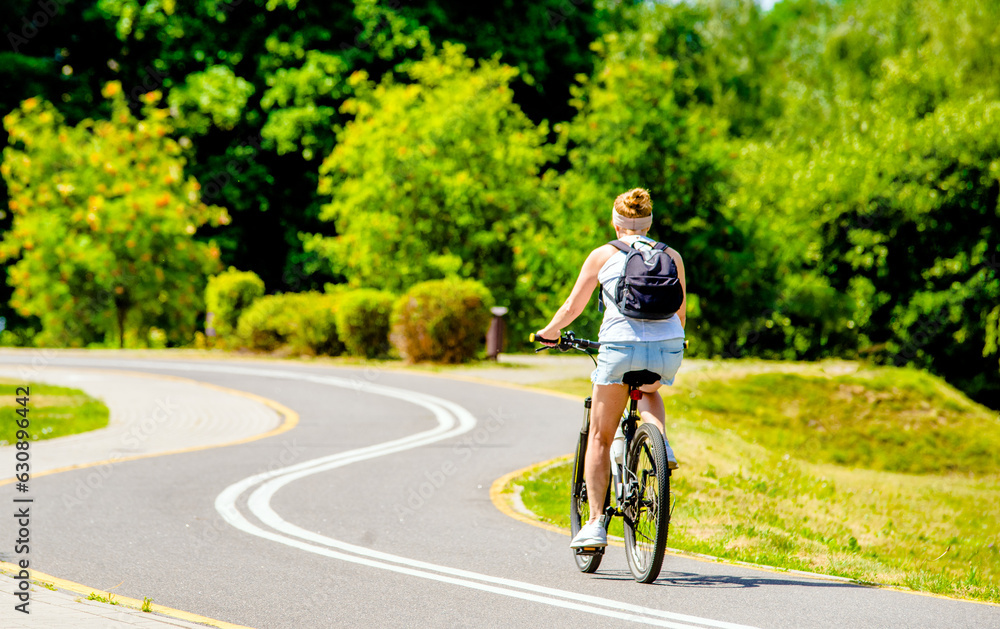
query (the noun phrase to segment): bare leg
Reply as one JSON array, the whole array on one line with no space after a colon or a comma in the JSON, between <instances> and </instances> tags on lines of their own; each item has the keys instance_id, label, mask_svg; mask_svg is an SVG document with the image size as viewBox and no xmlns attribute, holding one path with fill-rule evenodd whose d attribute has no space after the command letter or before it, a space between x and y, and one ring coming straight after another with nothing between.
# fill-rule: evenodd
<instances>
[{"instance_id":1,"label":"bare leg","mask_svg":"<svg viewBox=\"0 0 1000 629\"><path fill-rule=\"evenodd\" d=\"M665 434L665 410L662 398L658 391L661 385L659 382L641 387L644 396L638 401L638 409L643 422L651 423L657 427L662 434Z\"/></svg>"},{"instance_id":2,"label":"bare leg","mask_svg":"<svg viewBox=\"0 0 1000 629\"><path fill-rule=\"evenodd\" d=\"M590 510L590 523L597 521L603 513L604 500L608 487L610 472L610 446L628 398L628 386L621 384L613 385L594 385L592 400L591 420L588 438L584 475L587 486Z\"/></svg>"},{"instance_id":3,"label":"bare leg","mask_svg":"<svg viewBox=\"0 0 1000 629\"><path fill-rule=\"evenodd\" d=\"M664 439L669 469L676 469L678 465L674 454L665 433L665 410L663 400L658 391L661 383L657 383L642 387L643 396L638 403L638 409L643 422L647 422L657 427Z\"/></svg>"}]
</instances>

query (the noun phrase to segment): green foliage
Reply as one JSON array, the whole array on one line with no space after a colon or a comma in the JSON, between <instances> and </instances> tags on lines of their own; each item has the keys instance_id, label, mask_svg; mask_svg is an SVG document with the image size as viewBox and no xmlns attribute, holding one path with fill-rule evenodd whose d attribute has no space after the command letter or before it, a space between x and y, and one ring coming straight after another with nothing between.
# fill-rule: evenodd
<instances>
[{"instance_id":1,"label":"green foliage","mask_svg":"<svg viewBox=\"0 0 1000 629\"><path fill-rule=\"evenodd\" d=\"M395 301L395 297L391 293L369 289L361 289L345 292L339 296L336 315L336 323L338 335L345 345L347 353L354 356L373 358L385 355L389 349L390 319Z\"/></svg>"},{"instance_id":2,"label":"green foliage","mask_svg":"<svg viewBox=\"0 0 1000 629\"><path fill-rule=\"evenodd\" d=\"M225 224L230 220L224 208L203 204L198 196L199 183L183 174L184 162L179 145L168 136L167 111L153 108L159 94L148 94L146 116L137 119L129 112L118 83L108 83L104 92L112 107L111 120L86 120L75 126L64 125L62 116L47 102L30 99L3 119L12 144L5 151L1 170L11 195L9 206L14 215L13 225L0 244L0 260L18 260L7 271L15 289L11 304L24 316L38 316L43 328L35 340L38 344L78 346L117 339L123 347L127 336L145 343L153 327L166 330L169 343L182 343L193 337L206 275L217 268L219 251L215 245L196 242L191 238L200 226Z\"/></svg>"},{"instance_id":3,"label":"green foliage","mask_svg":"<svg viewBox=\"0 0 1000 629\"><path fill-rule=\"evenodd\" d=\"M295 354L314 354L337 355L345 349L336 331L336 315L338 302L335 296L309 292L307 293L272 295L259 298L241 314L237 326L237 336L252 349L267 351L283 350Z\"/></svg>"},{"instance_id":4,"label":"green foliage","mask_svg":"<svg viewBox=\"0 0 1000 629\"><path fill-rule=\"evenodd\" d=\"M186 77L184 84L171 90L169 97L170 108L178 112L177 127L182 130L198 134L205 134L212 125L224 130L230 130L239 123L247 101L254 91L254 86L245 80L236 76L228 66L215 65L202 72L192 73Z\"/></svg>"},{"instance_id":5,"label":"green foliage","mask_svg":"<svg viewBox=\"0 0 1000 629\"><path fill-rule=\"evenodd\" d=\"M680 106L686 88L675 76L676 62L658 53L652 41L643 40L637 49L611 34L597 47L603 61L593 77L574 91L579 114L563 131L572 145L569 151L570 170L559 179L559 195L565 210L555 205L547 216L549 231L534 234L524 268L517 268L536 294L565 294L589 251L615 236L610 224L611 205L617 195L637 185L651 190L654 223L649 235L679 250L686 263L692 311L690 335L695 337L694 352L721 353L735 326L769 308L774 299L772 260L753 245L753 223L734 219L722 201L734 154L728 145L725 121L715 118L707 107ZM595 334L600 315L590 307L576 328Z\"/></svg>"},{"instance_id":6,"label":"green foliage","mask_svg":"<svg viewBox=\"0 0 1000 629\"><path fill-rule=\"evenodd\" d=\"M787 78L774 75L770 89L776 109L766 132L744 145L733 173L735 186L727 202L733 216L760 220L757 248L773 258L779 295L765 317L749 321L750 332L733 340L739 351L790 358L861 352L885 363L918 365L942 374L976 398L993 406L1000 405L999 353L991 339L991 314L1000 300L997 239L1000 142L995 131L1000 103L996 42L988 33L998 21L997 7L971 1L901 0L878 4L857 1L824 13L821 21L805 12L784 11L774 19L776 38L770 53L787 68ZM820 35L821 50L790 37L797 23Z\"/></svg>"},{"instance_id":7,"label":"green foliage","mask_svg":"<svg viewBox=\"0 0 1000 629\"><path fill-rule=\"evenodd\" d=\"M91 5L62 4L47 26L24 38L35 4L13 0L0 8L13 52L0 53L0 113L33 95L56 104L68 130L116 115L124 107L93 95L93 85L120 80L130 121L113 124L161 130L178 141L156 155L182 160L185 176L200 180L202 201L227 206L237 220L210 234L225 264L256 271L274 291L314 290L331 281L399 292L424 279L455 277L481 280L511 313L507 319L515 342L544 321L564 298L587 252L612 236L607 215L613 197L634 185L652 190L656 220L652 234L680 250L688 266L690 328L694 354L806 358L863 354L881 362L922 366L944 375L980 400L1000 408L1000 244L996 236L1000 150L995 131L1000 100L1000 4L975 0L783 0L766 12L750 0L704 0L688 3L507 2L494 5L427 0L401 4L362 0L345 3L102 0ZM13 286L38 281L38 287L15 295L0 287L0 313L8 322L0 342L37 343L105 344L112 334L143 344L186 342L201 303L162 304L159 290L119 300L104 261L86 265L82 280L72 279L77 257L101 257L68 233L17 196L53 194L51 172L38 172L11 199L11 212L0 211L5 251L25 239L25 224L67 255L17 276L16 254L0 272ZM154 266L184 255L137 241L118 272L155 278ZM125 157L116 176L86 177L107 188L145 181L153 163ZM57 118L48 105L14 113L27 137ZM145 313L116 306L111 320L89 306L64 308L72 300L141 303ZM192 262L175 285L200 291L205 269ZM171 112L134 117L161 91ZM65 213L87 212L96 187L83 198L67 197ZM599 314L590 307L575 328L596 335ZM123 232L106 237L112 250L130 242ZM130 139L117 133L112 141L133 155ZM192 191L177 179L170 189L185 199ZM64 152L87 145L74 135Z\"/></svg>"},{"instance_id":8,"label":"green foliage","mask_svg":"<svg viewBox=\"0 0 1000 629\"><path fill-rule=\"evenodd\" d=\"M413 82L401 83L389 76L376 86L360 73L350 79L357 95L347 101L343 109L356 117L343 128L338 145L321 166L320 192L331 197L321 217L334 222L337 237L313 236L306 241L306 249L318 252L354 285L400 291L422 280L455 276L481 280L500 301L519 310L532 309L535 296L522 292L515 269L520 255L535 255L520 244L551 200L540 176L541 169L556 153L546 142L547 127L530 122L514 103L509 83L518 71L491 60L476 64L464 56L460 46L446 45L443 51L408 67L404 76Z\"/></svg>"},{"instance_id":9,"label":"green foliage","mask_svg":"<svg viewBox=\"0 0 1000 629\"><path fill-rule=\"evenodd\" d=\"M212 325L219 337L226 337L233 332L243 311L256 300L264 295L265 287L263 282L255 273L239 271L232 266L226 271L209 278L205 294L206 312L213 313Z\"/></svg>"},{"instance_id":10,"label":"green foliage","mask_svg":"<svg viewBox=\"0 0 1000 629\"><path fill-rule=\"evenodd\" d=\"M855 107L864 122L859 129L844 133L845 141L826 143L802 154L774 144L752 149L740 175L741 186L730 202L744 213L765 206L777 218L772 237L787 244L780 257L789 277L806 274L832 298L828 310L779 304L778 311L790 311L790 325L796 329L812 318L824 332L812 342L828 341L833 348L857 347L888 363L918 365L941 373L980 400L997 402L997 347L989 342L989 315L1000 300L1000 244L992 235L1000 217L996 193L1000 185L1000 136L995 131L1000 120L1000 102L976 99L940 102L932 113L917 119L878 107ZM783 338L765 330L763 346L780 346Z\"/></svg>"},{"instance_id":11,"label":"green foliage","mask_svg":"<svg viewBox=\"0 0 1000 629\"><path fill-rule=\"evenodd\" d=\"M608 11L591 0L510 0L500 3L470 3L459 0L428 0L421 2L400 3L398 12L426 27L432 41L438 44L447 41L465 44L469 56L482 60L501 54L500 61L519 70L521 84L515 86L519 104L532 120L561 120L569 118L573 113L567 102L575 75L592 71L592 52L589 46L600 34L600 23L608 16Z\"/></svg>"},{"instance_id":12,"label":"green foliage","mask_svg":"<svg viewBox=\"0 0 1000 629\"><path fill-rule=\"evenodd\" d=\"M416 284L397 300L392 313L392 343L403 358L410 362L432 361L446 363L460 363L475 357L484 347L486 333L491 317L489 309L493 304L493 297L483 284L470 280L446 279L426 281Z\"/></svg>"}]
</instances>

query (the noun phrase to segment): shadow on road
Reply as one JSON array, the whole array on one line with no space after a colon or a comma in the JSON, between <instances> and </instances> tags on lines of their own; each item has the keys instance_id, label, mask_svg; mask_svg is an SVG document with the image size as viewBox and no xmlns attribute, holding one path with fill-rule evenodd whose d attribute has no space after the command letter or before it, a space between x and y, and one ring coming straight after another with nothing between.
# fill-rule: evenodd
<instances>
[{"instance_id":1,"label":"shadow on road","mask_svg":"<svg viewBox=\"0 0 1000 629\"><path fill-rule=\"evenodd\" d=\"M754 577L743 577L728 575L701 575L696 573L670 572L664 571L652 585L675 587L702 588L753 588L765 586L796 586L819 587L854 588L868 587L861 584L851 582L831 581L820 578L813 579ZM594 575L595 579L601 580L626 581L633 580L631 572L622 570L604 572Z\"/></svg>"}]
</instances>

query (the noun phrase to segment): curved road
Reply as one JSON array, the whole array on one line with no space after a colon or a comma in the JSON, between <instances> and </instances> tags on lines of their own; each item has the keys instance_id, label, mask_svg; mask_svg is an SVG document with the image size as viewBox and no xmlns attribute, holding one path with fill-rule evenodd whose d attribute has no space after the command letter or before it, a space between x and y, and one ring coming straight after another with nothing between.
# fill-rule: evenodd
<instances>
[{"instance_id":1,"label":"curved road","mask_svg":"<svg viewBox=\"0 0 1000 629\"><path fill-rule=\"evenodd\" d=\"M574 627L595 623L693 628L789 628L1000 627L1000 607L669 556L657 583L644 587L633 582L620 547L611 548L596 576L576 572L564 537L508 518L493 506L488 493L494 480L510 471L570 451L582 405L550 395L411 373L263 363L46 357L46 365L103 368L179 376L252 393L285 405L299 415L299 423L289 432L239 445L129 461L83 501L62 500L89 470L71 470L31 480L35 497L33 568L105 590L123 581L116 592L240 625L262 628L345 627ZM0 364L23 364L25 357L3 355ZM3 476L13 461L0 461Z\"/></svg>"}]
</instances>

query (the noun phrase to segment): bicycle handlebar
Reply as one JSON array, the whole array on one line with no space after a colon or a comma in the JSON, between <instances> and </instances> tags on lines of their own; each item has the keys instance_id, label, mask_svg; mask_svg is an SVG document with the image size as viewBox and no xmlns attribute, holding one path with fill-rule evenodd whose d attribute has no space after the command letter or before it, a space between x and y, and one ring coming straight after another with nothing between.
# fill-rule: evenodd
<instances>
[{"instance_id":1,"label":"bicycle handlebar","mask_svg":"<svg viewBox=\"0 0 1000 629\"><path fill-rule=\"evenodd\" d=\"M529 337L530 342L538 342L543 343L543 347L536 349L536 353L550 349L557 349L564 352L573 349L584 351L591 349L600 349L601 343L576 337L572 331L568 331L557 340L559 341L541 338L532 332ZM686 338L683 345L684 349L688 349L690 343Z\"/></svg>"},{"instance_id":2,"label":"bicycle handlebar","mask_svg":"<svg viewBox=\"0 0 1000 629\"><path fill-rule=\"evenodd\" d=\"M573 349L584 351L590 349L599 349L601 343L576 337L572 331L568 331L560 337L559 341L547 339L536 336L533 332L529 337L529 341L546 343L549 345L543 345L543 347L536 349L536 353L542 351L550 349L557 349L564 352Z\"/></svg>"}]
</instances>

